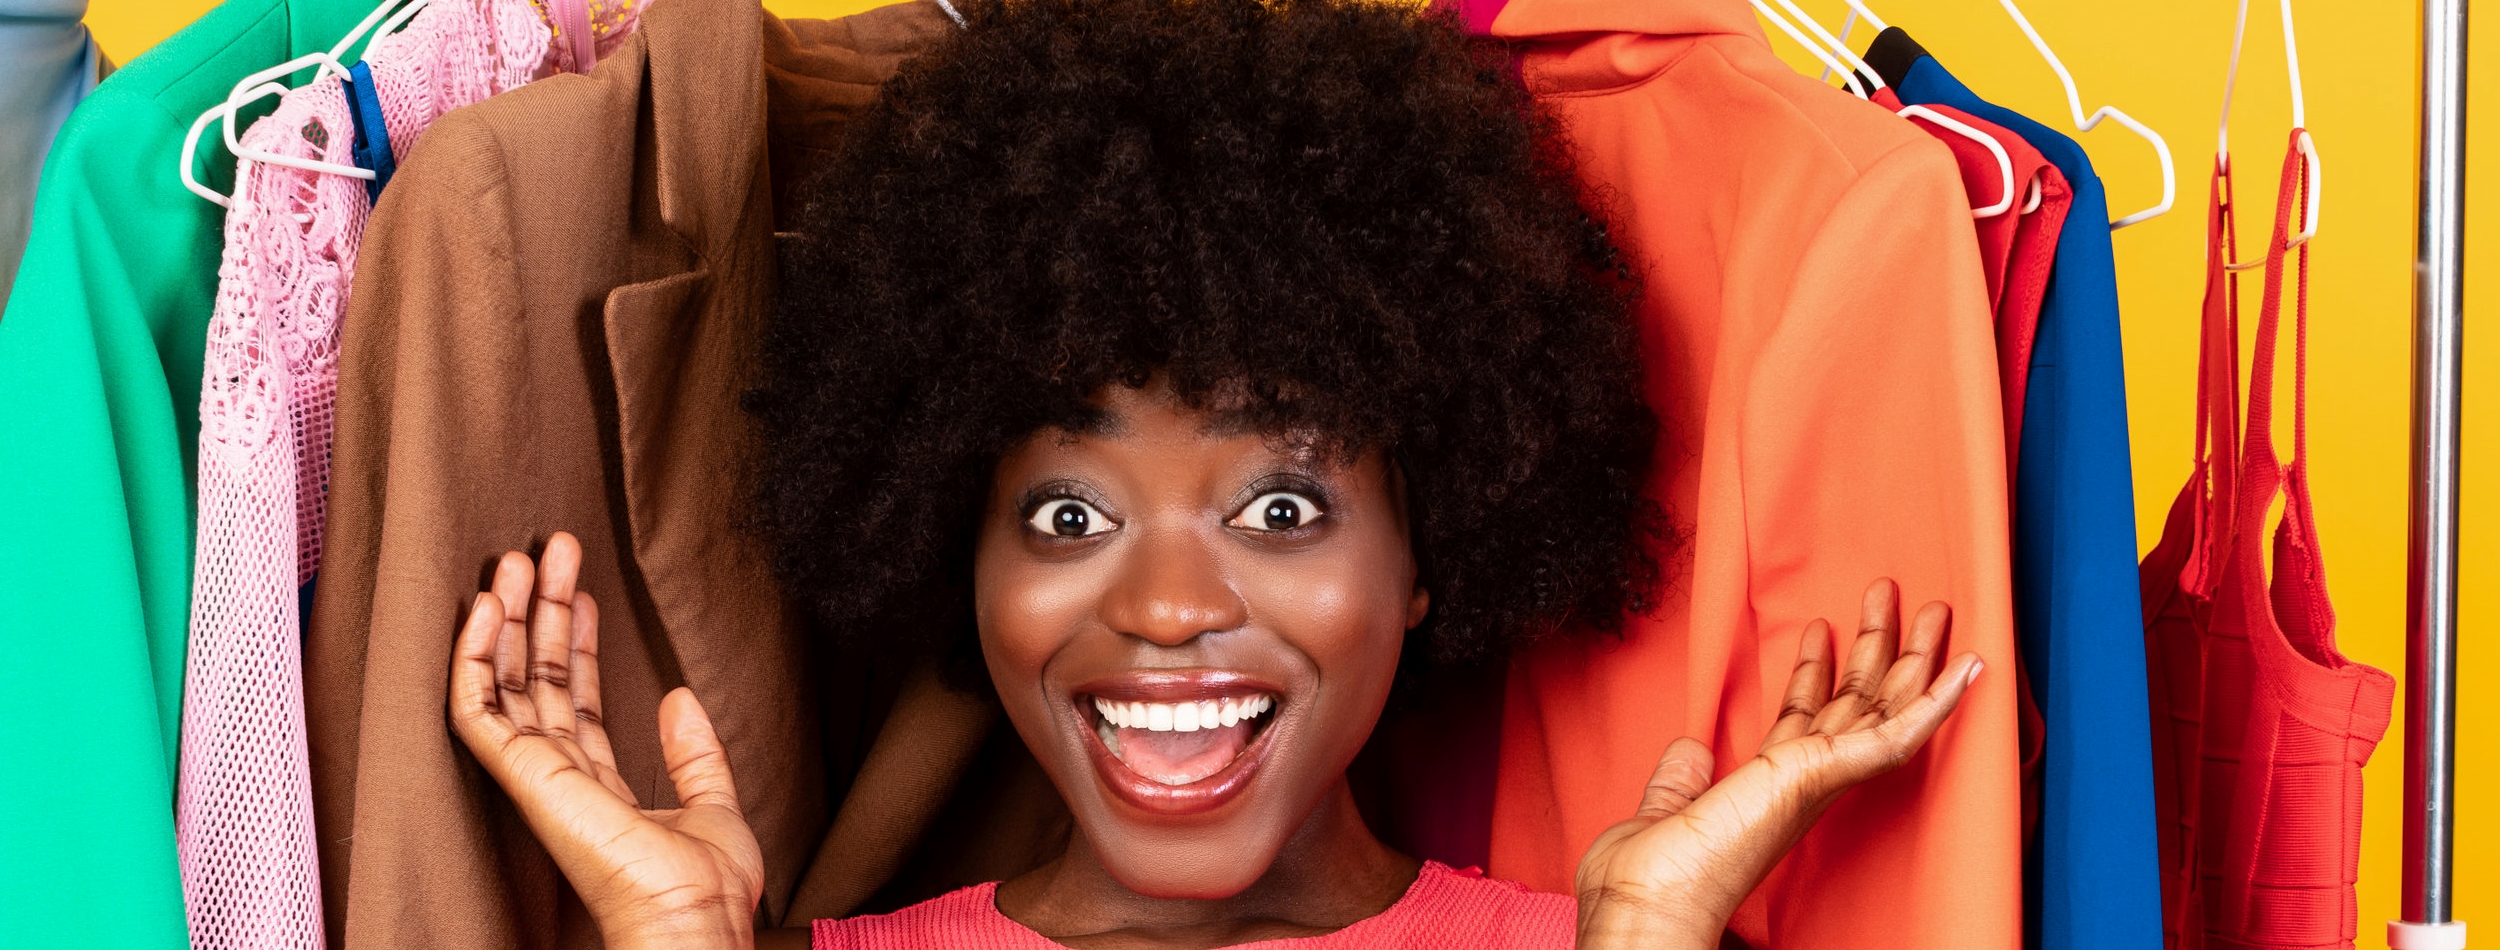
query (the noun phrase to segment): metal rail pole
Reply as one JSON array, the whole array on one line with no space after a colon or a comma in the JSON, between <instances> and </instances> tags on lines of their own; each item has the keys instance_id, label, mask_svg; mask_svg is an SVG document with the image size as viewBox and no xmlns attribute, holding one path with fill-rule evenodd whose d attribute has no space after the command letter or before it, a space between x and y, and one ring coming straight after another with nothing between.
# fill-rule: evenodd
<instances>
[{"instance_id":1,"label":"metal rail pole","mask_svg":"<svg viewBox=\"0 0 2500 950\"><path fill-rule=\"evenodd\" d=\"M2422 11L2419 216L2416 270L2406 696L2405 791L2402 920L2389 922L2389 944L2395 950L2462 950L2466 926L2452 920L2452 891L2460 380L2461 365L2467 0L2423 0Z\"/></svg>"}]
</instances>

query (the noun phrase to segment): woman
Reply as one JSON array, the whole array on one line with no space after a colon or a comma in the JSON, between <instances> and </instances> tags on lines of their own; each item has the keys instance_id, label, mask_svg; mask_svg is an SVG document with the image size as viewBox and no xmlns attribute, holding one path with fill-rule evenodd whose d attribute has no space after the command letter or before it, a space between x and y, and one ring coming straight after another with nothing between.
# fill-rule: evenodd
<instances>
[{"instance_id":1,"label":"woman","mask_svg":"<svg viewBox=\"0 0 2500 950\"><path fill-rule=\"evenodd\" d=\"M1828 629L1809 630L1778 721L1756 758L1719 777L1706 746L1687 738L1668 748L1635 810L1588 849L1575 901L1399 855L1366 829L1344 777L1407 668L1490 659L1531 636L1605 635L1655 594L1668 541L1639 491L1656 441L1624 308L1630 282L1576 196L1559 138L1512 81L1443 19L1367 0L1008 0L967 8L968 28L900 72L824 173L784 250L783 302L753 401L768 446L757 520L778 541L783 579L847 651L950 656L962 686L991 690L1075 817L1066 853L1031 872L876 917L816 922L816 947L1220 947L1304 937L1295 947L1715 947L1735 906L1837 794L1904 761L1938 728L1980 668L1972 655L1939 667L1949 612L1932 603L1903 634L1890 584L1873 585L1845 665L1834 661ZM546 845L613 947L748 947L762 874L723 752L694 696L681 688L662 702L660 732L679 807L644 811L618 776L599 721L596 605L574 588L580 548L559 533L536 561L508 553L458 639L451 688L452 725Z\"/></svg>"}]
</instances>

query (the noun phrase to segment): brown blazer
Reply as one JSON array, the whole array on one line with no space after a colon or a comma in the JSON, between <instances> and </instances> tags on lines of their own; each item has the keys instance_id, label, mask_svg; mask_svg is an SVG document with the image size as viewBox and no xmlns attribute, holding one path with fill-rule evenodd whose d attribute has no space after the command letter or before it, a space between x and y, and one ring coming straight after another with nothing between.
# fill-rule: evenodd
<instances>
[{"instance_id":1,"label":"brown blazer","mask_svg":"<svg viewBox=\"0 0 2500 950\"><path fill-rule=\"evenodd\" d=\"M657 699L677 684L693 687L718 725L767 863L763 924L846 914L906 866L914 847L996 721L990 707L901 672L849 668L820 656L773 581L762 546L737 528L753 448L749 421L737 406L772 293L775 197L909 55L954 28L933 4L920 0L833 21L778 21L751 0L656 0L636 36L588 76L555 76L442 117L403 163L369 223L344 327L327 537L307 647L307 704L330 943L353 948L596 947L596 931L503 797L445 728L445 693L451 637L495 557L567 529L586 549L582 587L600 600L605 704L621 771L648 808L675 804L657 749ZM829 786L848 791L836 821Z\"/></svg>"}]
</instances>

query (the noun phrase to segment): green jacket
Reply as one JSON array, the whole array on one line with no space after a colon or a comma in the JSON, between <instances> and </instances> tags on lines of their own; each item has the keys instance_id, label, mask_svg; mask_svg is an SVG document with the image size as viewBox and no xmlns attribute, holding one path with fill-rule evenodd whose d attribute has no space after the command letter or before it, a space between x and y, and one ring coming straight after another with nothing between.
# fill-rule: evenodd
<instances>
[{"instance_id":1,"label":"green jacket","mask_svg":"<svg viewBox=\"0 0 2500 950\"><path fill-rule=\"evenodd\" d=\"M0 697L0 762L11 763L15 817L0 824L0 947L184 948L189 945L173 830L177 746L192 579L194 466L204 338L216 291L224 211L181 187L175 167L188 125L246 74L336 43L373 7L373 0L230 0L115 73L75 110L53 143L40 180L27 249L0 321L0 650L12 679ZM233 163L213 127L202 138L195 174L212 189L231 190Z\"/></svg>"}]
</instances>

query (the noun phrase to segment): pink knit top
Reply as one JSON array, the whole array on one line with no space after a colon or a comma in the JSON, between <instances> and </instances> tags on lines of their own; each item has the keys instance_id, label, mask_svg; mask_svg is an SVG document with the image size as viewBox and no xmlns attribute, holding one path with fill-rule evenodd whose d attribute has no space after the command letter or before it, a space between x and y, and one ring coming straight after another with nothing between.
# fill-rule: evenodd
<instances>
[{"instance_id":1,"label":"pink knit top","mask_svg":"<svg viewBox=\"0 0 2500 950\"><path fill-rule=\"evenodd\" d=\"M200 414L194 582L179 758L176 841L194 950L320 950L324 937L304 717L298 592L319 562L339 334L369 201L363 179L242 160L225 226L218 295L207 333ZM404 158L427 125L446 112L557 71L581 59L574 47L554 48L550 28L528 0L434 0L398 32L372 40L365 56L394 156ZM284 95L275 111L241 134L247 147L351 167L355 132L342 82L328 75ZM604 54L633 26L632 0L610 0L604 24L614 35L592 49Z\"/></svg>"},{"instance_id":2,"label":"pink knit top","mask_svg":"<svg viewBox=\"0 0 2500 950\"><path fill-rule=\"evenodd\" d=\"M1242 943L1235 950L1570 950L1575 938L1576 904L1567 896L1530 891L1519 884L1487 878L1475 868L1459 870L1428 860L1404 896L1381 913L1326 935ZM986 883L956 891L885 915L814 921L812 950L1066 950L1063 946L1008 918L995 907L996 883Z\"/></svg>"}]
</instances>

